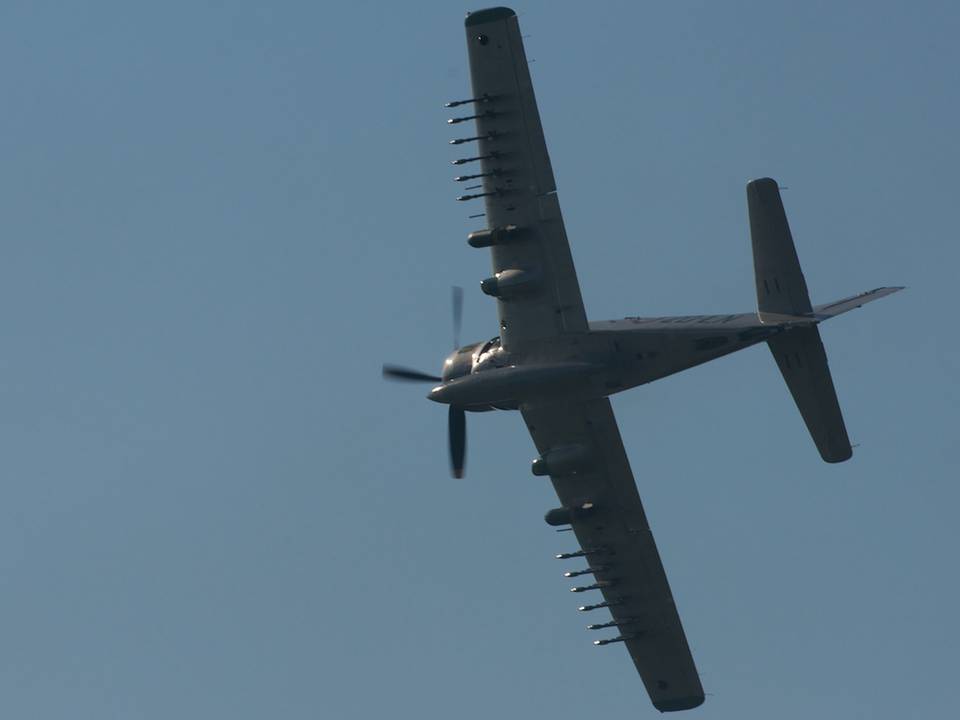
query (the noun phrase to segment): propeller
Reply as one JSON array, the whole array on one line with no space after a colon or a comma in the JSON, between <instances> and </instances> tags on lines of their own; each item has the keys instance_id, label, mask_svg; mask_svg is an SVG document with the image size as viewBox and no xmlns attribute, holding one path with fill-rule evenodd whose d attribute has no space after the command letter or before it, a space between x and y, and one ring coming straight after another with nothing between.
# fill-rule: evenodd
<instances>
[{"instance_id":1,"label":"propeller","mask_svg":"<svg viewBox=\"0 0 960 720\"><path fill-rule=\"evenodd\" d=\"M460 333L462 322L463 298L463 288L459 286L452 286L452 304L453 326L453 345L454 351L460 347Z\"/></svg>"},{"instance_id":2,"label":"propeller","mask_svg":"<svg viewBox=\"0 0 960 720\"><path fill-rule=\"evenodd\" d=\"M414 382L442 382L441 377L422 372L417 370L389 364L384 364L382 368L382 373L384 378L392 380Z\"/></svg>"},{"instance_id":3,"label":"propeller","mask_svg":"<svg viewBox=\"0 0 960 720\"><path fill-rule=\"evenodd\" d=\"M465 411L462 407L450 405L448 412L448 439L452 476L461 479L464 475L466 443L466 430ZM383 378L394 381L439 383L443 381L441 377L410 368L385 363L382 367ZM452 286L452 310L454 351L459 348L463 309L463 287Z\"/></svg>"},{"instance_id":4,"label":"propeller","mask_svg":"<svg viewBox=\"0 0 960 720\"><path fill-rule=\"evenodd\" d=\"M449 446L452 474L454 478L462 478L464 474L466 439L465 412L462 407L451 405L448 412L448 430Z\"/></svg>"}]
</instances>

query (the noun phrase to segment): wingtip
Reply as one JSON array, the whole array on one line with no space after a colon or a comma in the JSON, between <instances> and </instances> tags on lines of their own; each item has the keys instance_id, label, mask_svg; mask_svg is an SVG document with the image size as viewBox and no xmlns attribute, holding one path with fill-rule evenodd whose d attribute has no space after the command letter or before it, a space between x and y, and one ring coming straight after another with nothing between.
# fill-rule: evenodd
<instances>
[{"instance_id":1,"label":"wingtip","mask_svg":"<svg viewBox=\"0 0 960 720\"><path fill-rule=\"evenodd\" d=\"M775 187L779 187L777 181L772 178L768 177L763 177L749 180L746 187L749 189L763 185L772 185Z\"/></svg>"},{"instance_id":2,"label":"wingtip","mask_svg":"<svg viewBox=\"0 0 960 720\"><path fill-rule=\"evenodd\" d=\"M505 20L516 15L513 9L506 7L492 7L468 13L465 20L465 26L467 27L500 20Z\"/></svg>"},{"instance_id":3,"label":"wingtip","mask_svg":"<svg viewBox=\"0 0 960 720\"><path fill-rule=\"evenodd\" d=\"M703 704L705 699L704 695L700 694L671 700L653 701L655 708L661 712L671 712L687 710L695 708Z\"/></svg>"}]
</instances>

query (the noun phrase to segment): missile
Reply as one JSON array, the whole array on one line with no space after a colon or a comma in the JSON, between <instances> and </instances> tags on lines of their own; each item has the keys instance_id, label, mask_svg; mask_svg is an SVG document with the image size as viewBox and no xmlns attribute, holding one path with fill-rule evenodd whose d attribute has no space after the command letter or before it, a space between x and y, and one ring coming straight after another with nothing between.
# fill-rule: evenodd
<instances>
[{"instance_id":1,"label":"missile","mask_svg":"<svg viewBox=\"0 0 960 720\"><path fill-rule=\"evenodd\" d=\"M597 572L602 572L608 568L605 566L598 566L594 567L589 567L585 569L576 571L568 571L563 574L564 577L569 578L590 574L594 574Z\"/></svg>"}]
</instances>

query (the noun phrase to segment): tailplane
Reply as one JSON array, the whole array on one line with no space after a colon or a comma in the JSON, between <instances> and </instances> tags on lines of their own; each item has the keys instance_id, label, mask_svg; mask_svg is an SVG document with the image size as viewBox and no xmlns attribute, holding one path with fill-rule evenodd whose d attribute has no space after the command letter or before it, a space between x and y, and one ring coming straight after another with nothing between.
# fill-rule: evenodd
<instances>
[{"instance_id":1,"label":"tailplane","mask_svg":"<svg viewBox=\"0 0 960 720\"><path fill-rule=\"evenodd\" d=\"M768 177L747 183L747 194L758 303L758 316L761 323L780 326L784 329L767 340L770 349L822 458L828 463L844 462L853 455L830 372L826 355L816 324L902 289L898 287L880 288L828 304L812 307L780 195L777 183Z\"/></svg>"},{"instance_id":2,"label":"tailplane","mask_svg":"<svg viewBox=\"0 0 960 720\"><path fill-rule=\"evenodd\" d=\"M762 323L767 315L810 316L812 309L806 284L799 262L777 184L773 179L765 178L748 182L747 189L749 216L758 304L758 313Z\"/></svg>"},{"instance_id":3,"label":"tailplane","mask_svg":"<svg viewBox=\"0 0 960 720\"><path fill-rule=\"evenodd\" d=\"M768 345L823 460L830 463L842 462L852 457L852 451L830 372L825 351L817 327L810 326L792 328L769 339Z\"/></svg>"},{"instance_id":4,"label":"tailplane","mask_svg":"<svg viewBox=\"0 0 960 720\"><path fill-rule=\"evenodd\" d=\"M902 290L904 286L891 286L878 288L830 303L816 306L812 310L818 322L823 321L857 308L865 304Z\"/></svg>"}]
</instances>

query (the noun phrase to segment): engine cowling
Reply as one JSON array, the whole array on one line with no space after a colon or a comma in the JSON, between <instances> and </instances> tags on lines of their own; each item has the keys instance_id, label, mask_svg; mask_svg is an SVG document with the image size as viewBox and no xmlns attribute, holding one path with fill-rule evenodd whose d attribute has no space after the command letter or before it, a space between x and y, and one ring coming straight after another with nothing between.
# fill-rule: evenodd
<instances>
[{"instance_id":1,"label":"engine cowling","mask_svg":"<svg viewBox=\"0 0 960 720\"><path fill-rule=\"evenodd\" d=\"M446 359L442 368L441 377L444 382L471 374L476 357L476 351L482 343L477 343L462 347L450 354Z\"/></svg>"}]
</instances>

